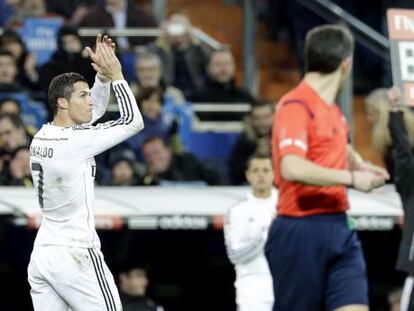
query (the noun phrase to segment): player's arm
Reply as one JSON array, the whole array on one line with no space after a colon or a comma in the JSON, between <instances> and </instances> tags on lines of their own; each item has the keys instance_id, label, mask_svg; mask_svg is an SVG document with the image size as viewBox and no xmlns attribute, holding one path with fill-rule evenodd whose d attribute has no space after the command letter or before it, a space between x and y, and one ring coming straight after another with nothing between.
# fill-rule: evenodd
<instances>
[{"instance_id":1,"label":"player's arm","mask_svg":"<svg viewBox=\"0 0 414 311\"><path fill-rule=\"evenodd\" d=\"M384 180L369 172L352 172L348 170L334 169L324 167L314 163L306 158L307 149L308 127L311 117L306 108L300 104L290 104L281 107L277 113L276 122L273 132L273 137L278 137L278 141L279 145L273 147L278 149L281 159L280 167L281 171L281 175L285 180L315 186L332 186L343 185L352 186L359 190L368 191L383 184ZM290 118L294 116L294 121Z\"/></svg>"},{"instance_id":2,"label":"player's arm","mask_svg":"<svg viewBox=\"0 0 414 311\"><path fill-rule=\"evenodd\" d=\"M102 74L98 72L95 78L94 84L91 90L91 94L93 105L92 120L86 124L93 124L98 120L105 114L109 100L110 94L110 85L111 79ZM105 35L98 34L96 38L95 48L95 52L87 48L87 50L92 61L98 65L98 67L102 67L101 61L100 54L102 54L102 45L105 45L115 50L115 45L109 37ZM93 68L97 71L97 66Z\"/></svg>"},{"instance_id":3,"label":"player's arm","mask_svg":"<svg viewBox=\"0 0 414 311\"><path fill-rule=\"evenodd\" d=\"M254 221L250 221L243 215L239 215L232 207L226 216L224 231L225 244L228 258L234 264L244 263L250 261L262 253L266 241L267 233L267 229Z\"/></svg>"},{"instance_id":4,"label":"player's arm","mask_svg":"<svg viewBox=\"0 0 414 311\"><path fill-rule=\"evenodd\" d=\"M98 75L96 75L94 84L91 90L91 96L93 104L93 112L91 121L87 124L93 124L102 117L105 113L109 102L110 92L110 82L103 82L106 80L102 80Z\"/></svg>"},{"instance_id":5,"label":"player's arm","mask_svg":"<svg viewBox=\"0 0 414 311\"><path fill-rule=\"evenodd\" d=\"M87 158L93 156L102 152L127 139L142 130L144 126L142 116L139 110L134 96L123 76L120 62L111 48L103 44L99 62L100 66L94 63L98 73L107 77L112 81L112 85L118 105L120 113L120 119L99 124L96 126L75 126L71 129L74 131L70 144L72 150L75 156L83 158Z\"/></svg>"}]
</instances>

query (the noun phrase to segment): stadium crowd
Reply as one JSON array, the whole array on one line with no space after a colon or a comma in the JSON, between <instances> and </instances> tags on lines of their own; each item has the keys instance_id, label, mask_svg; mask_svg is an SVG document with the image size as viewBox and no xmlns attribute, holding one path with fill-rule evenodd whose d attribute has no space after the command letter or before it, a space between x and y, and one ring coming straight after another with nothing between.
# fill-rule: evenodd
<instances>
[{"instance_id":1,"label":"stadium crowd","mask_svg":"<svg viewBox=\"0 0 414 311\"><path fill-rule=\"evenodd\" d=\"M162 31L160 37L116 37L116 44L126 72L145 121L145 130L114 149L98 157L97 183L101 185L158 185L176 183L190 183L210 185L244 184L243 169L247 157L256 151L269 155L270 125L273 113L273 104L268 100L256 98L235 82L235 60L230 49L224 46L214 51L192 36L190 17L183 11L174 11L159 25ZM0 112L2 116L0 124L0 185L31 186L30 176L20 164L16 157L29 156L18 151L28 147L32 136L41 125L51 118L46 99L47 89L52 78L61 73L75 71L83 75L91 86L96 76L83 47L91 44L90 40L79 35L78 27L122 28L127 27L157 27L155 20L150 14L132 1L108 0L101 7L97 1L81 1L62 4L61 2L24 0L19 2L6 1L3 5L8 5L10 15L3 19L3 31L0 37ZM191 126L193 118L197 118L191 107L195 103L246 103L255 108L243 118L245 130L237 140L233 150L210 161L197 155L191 146L192 132ZM56 48L46 61L41 63L37 60L36 53L30 52L21 33L27 20L38 19L61 19L62 23L56 31ZM225 121L227 117L216 115L210 117ZM104 118L112 116L110 111ZM113 95L110 102L115 103Z\"/></svg>"}]
</instances>

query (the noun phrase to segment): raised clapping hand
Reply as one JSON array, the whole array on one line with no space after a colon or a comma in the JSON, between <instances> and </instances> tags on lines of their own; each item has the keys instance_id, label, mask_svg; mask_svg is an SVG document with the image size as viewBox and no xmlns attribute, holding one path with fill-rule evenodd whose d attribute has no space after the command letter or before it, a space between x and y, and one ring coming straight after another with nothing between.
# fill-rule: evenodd
<instances>
[{"instance_id":1,"label":"raised clapping hand","mask_svg":"<svg viewBox=\"0 0 414 311\"><path fill-rule=\"evenodd\" d=\"M120 63L115 53L115 45L110 38L106 35L103 36L99 33L96 38L96 47L94 52L89 46L85 48L89 55L92 61L92 65L97 73L100 80L104 82L114 81L123 79L122 68Z\"/></svg>"}]
</instances>

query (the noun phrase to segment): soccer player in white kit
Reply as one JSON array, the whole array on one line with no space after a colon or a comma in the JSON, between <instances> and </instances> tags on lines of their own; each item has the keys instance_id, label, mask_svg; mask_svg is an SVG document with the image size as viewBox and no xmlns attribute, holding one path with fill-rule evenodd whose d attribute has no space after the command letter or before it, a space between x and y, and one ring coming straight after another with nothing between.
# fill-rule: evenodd
<instances>
[{"instance_id":1,"label":"soccer player in white kit","mask_svg":"<svg viewBox=\"0 0 414 311\"><path fill-rule=\"evenodd\" d=\"M86 81L81 75L74 73L65 73L54 78L49 86L48 100L54 112L53 122L44 125L34 137L30 147L30 162L33 179L43 217L34 245L28 270L28 278L31 288L31 295L35 311L60 310L122 310L120 299L113 277L104 261L94 223L94 180L96 169L94 156L131 137L143 128L143 121L131 90L123 77L121 65L114 51L115 46L107 36L97 35L95 52L87 48L97 74L93 88L90 90ZM121 115L118 120L102 123L95 126L90 125L104 114L109 99L110 85L111 81Z\"/></svg>"},{"instance_id":2,"label":"soccer player in white kit","mask_svg":"<svg viewBox=\"0 0 414 311\"><path fill-rule=\"evenodd\" d=\"M251 191L245 200L230 208L227 214L224 229L224 234L227 252L230 261L235 265L236 277L235 285L236 291L236 302L238 311L272 311L274 300L272 279L267 260L264 254L264 246L266 242L269 228L275 216L275 210L277 197L276 192L273 187L273 175L271 158L253 154L249 159L247 163L246 178L251 187Z\"/></svg>"}]
</instances>

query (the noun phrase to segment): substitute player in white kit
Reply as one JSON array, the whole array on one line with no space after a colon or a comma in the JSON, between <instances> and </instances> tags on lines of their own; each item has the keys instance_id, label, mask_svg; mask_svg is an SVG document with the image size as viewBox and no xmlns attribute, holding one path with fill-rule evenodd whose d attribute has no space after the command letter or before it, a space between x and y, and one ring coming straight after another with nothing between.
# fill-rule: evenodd
<instances>
[{"instance_id":1,"label":"substitute player in white kit","mask_svg":"<svg viewBox=\"0 0 414 311\"><path fill-rule=\"evenodd\" d=\"M276 192L273 188L273 177L272 164L270 158L256 155L253 155L247 162L246 178L250 185L252 192L248 194L247 199L230 208L226 216L226 221L224 227L224 234L227 252L230 261L235 265L236 277L235 285L236 291L236 300L238 311L272 311L274 300L272 279L268 264L264 254L264 246L266 242L269 227L275 216L275 209L277 197Z\"/></svg>"},{"instance_id":2,"label":"substitute player in white kit","mask_svg":"<svg viewBox=\"0 0 414 311\"><path fill-rule=\"evenodd\" d=\"M94 188L95 166L94 156L131 137L143 128L143 120L127 83L123 78L121 66L114 52L114 45L109 38L98 35L95 52L87 48L97 74L94 87L90 90L85 79L77 73L65 73L54 78L49 86L48 100L54 112L53 122L44 125L35 136L30 147L31 153L30 159L32 175L43 215L43 219L35 241L28 270L28 278L31 288L31 295L35 311L60 310L122 310L118 292L112 275L104 261L94 223ZM99 124L95 126L90 125L104 114L109 96L110 81L119 106L120 116L118 120Z\"/></svg>"}]
</instances>

